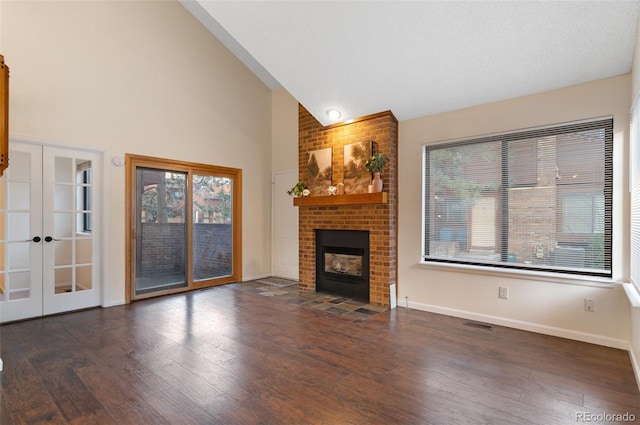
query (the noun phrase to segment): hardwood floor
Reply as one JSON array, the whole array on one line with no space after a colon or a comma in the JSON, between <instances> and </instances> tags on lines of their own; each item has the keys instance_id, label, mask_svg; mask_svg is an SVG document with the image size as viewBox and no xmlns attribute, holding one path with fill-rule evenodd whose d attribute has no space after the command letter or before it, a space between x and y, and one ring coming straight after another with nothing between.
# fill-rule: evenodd
<instances>
[{"instance_id":1,"label":"hardwood floor","mask_svg":"<svg viewBox=\"0 0 640 425\"><path fill-rule=\"evenodd\" d=\"M367 315L366 319L320 310L303 304L306 295L264 296L238 284L141 301L125 306L91 310L0 326L2 360L0 424L357 424L535 424L616 423L614 415L627 413L640 422L640 396L627 352L619 350L495 326L489 329L467 325L465 320L402 308Z\"/></svg>"}]
</instances>

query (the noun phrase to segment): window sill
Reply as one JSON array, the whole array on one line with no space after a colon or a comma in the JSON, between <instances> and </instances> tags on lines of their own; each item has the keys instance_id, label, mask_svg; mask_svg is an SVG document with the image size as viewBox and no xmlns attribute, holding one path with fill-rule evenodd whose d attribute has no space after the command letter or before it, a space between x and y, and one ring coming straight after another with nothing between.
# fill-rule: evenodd
<instances>
[{"instance_id":1,"label":"window sill","mask_svg":"<svg viewBox=\"0 0 640 425\"><path fill-rule=\"evenodd\" d=\"M636 288L632 283L622 283L623 289L624 289L631 306L636 309L640 309L640 294Z\"/></svg>"},{"instance_id":2,"label":"window sill","mask_svg":"<svg viewBox=\"0 0 640 425\"><path fill-rule=\"evenodd\" d=\"M421 261L419 266L426 269L441 270L479 275L506 277L537 281L598 287L607 288L613 288L615 284L619 283L612 279L594 276L573 275L549 272L544 272L525 270L504 269L482 266L454 264L450 264L437 262Z\"/></svg>"}]
</instances>

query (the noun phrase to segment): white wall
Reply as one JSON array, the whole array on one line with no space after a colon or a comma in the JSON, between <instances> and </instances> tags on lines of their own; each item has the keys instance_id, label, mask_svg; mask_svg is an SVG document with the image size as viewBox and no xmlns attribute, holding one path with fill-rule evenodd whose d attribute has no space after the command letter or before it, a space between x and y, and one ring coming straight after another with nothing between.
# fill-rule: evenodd
<instances>
[{"instance_id":1,"label":"white wall","mask_svg":"<svg viewBox=\"0 0 640 425\"><path fill-rule=\"evenodd\" d=\"M280 88L273 91L272 98L272 147L271 158L272 170L274 174L284 171L297 170L298 166L298 101L283 88Z\"/></svg>"},{"instance_id":2,"label":"white wall","mask_svg":"<svg viewBox=\"0 0 640 425\"><path fill-rule=\"evenodd\" d=\"M631 76L617 77L496 103L400 122L399 127L399 244L398 274L399 305L404 307L407 296L410 307L432 311L627 349L630 311L624 292L619 285L584 284L578 281L545 279L535 280L514 274L463 272L446 267L430 268L420 265L422 214L422 145L436 142L605 116L614 116L614 198L613 233L614 281L623 281L629 278L629 239L628 140ZM584 297L595 299L596 312L585 312ZM508 300L498 299L498 286L508 286L510 296Z\"/></svg>"},{"instance_id":3,"label":"white wall","mask_svg":"<svg viewBox=\"0 0 640 425\"><path fill-rule=\"evenodd\" d=\"M0 6L2 51L11 70L10 135L79 147L90 147L106 151L105 165L108 189L105 216L109 218L108 283L106 305L124 302L124 246L124 169L110 165L110 156L131 153L239 168L243 170L243 280L270 274L271 92L219 42L177 1L70 2L66 1L2 2Z\"/></svg>"}]
</instances>

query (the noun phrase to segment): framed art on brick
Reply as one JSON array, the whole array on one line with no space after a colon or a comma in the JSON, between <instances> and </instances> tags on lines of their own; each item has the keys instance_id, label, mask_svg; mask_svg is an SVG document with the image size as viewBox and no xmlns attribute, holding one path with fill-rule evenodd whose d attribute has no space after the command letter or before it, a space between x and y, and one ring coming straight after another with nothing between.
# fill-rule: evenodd
<instances>
[{"instance_id":1,"label":"framed art on brick","mask_svg":"<svg viewBox=\"0 0 640 425\"><path fill-rule=\"evenodd\" d=\"M307 164L307 184L312 196L313 195L325 195L328 193L328 189L332 184L332 149L331 147L310 151Z\"/></svg>"},{"instance_id":2,"label":"framed art on brick","mask_svg":"<svg viewBox=\"0 0 640 425\"><path fill-rule=\"evenodd\" d=\"M372 156L372 148L373 142L369 141L364 141L355 143L344 145L344 166L343 170L345 194L368 193L368 187L371 183L371 173L365 168L365 162Z\"/></svg>"}]
</instances>

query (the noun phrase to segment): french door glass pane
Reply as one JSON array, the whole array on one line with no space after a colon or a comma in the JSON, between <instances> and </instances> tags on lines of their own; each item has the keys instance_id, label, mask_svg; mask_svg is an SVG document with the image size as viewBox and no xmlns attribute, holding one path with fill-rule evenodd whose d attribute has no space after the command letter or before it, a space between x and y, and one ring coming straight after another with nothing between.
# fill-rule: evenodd
<instances>
[{"instance_id":1,"label":"french door glass pane","mask_svg":"<svg viewBox=\"0 0 640 425\"><path fill-rule=\"evenodd\" d=\"M136 171L136 198L137 210L136 219L137 223L135 277L135 291L137 295L173 288L187 286L186 269L186 209L185 204L187 173L138 167Z\"/></svg>"},{"instance_id":2,"label":"french door glass pane","mask_svg":"<svg viewBox=\"0 0 640 425\"><path fill-rule=\"evenodd\" d=\"M31 177L31 154L27 152L13 151L11 153L11 167L7 169L7 172L10 176L11 180L18 181L30 181Z\"/></svg>"},{"instance_id":3,"label":"french door glass pane","mask_svg":"<svg viewBox=\"0 0 640 425\"><path fill-rule=\"evenodd\" d=\"M8 245L8 262L11 266L11 270L22 269L29 270L29 254L30 242L15 242Z\"/></svg>"},{"instance_id":4,"label":"french door glass pane","mask_svg":"<svg viewBox=\"0 0 640 425\"><path fill-rule=\"evenodd\" d=\"M57 183L72 183L74 179L73 178L74 171L73 166L73 159L69 157L63 157L57 156L55 159L55 179Z\"/></svg>"},{"instance_id":5,"label":"french door glass pane","mask_svg":"<svg viewBox=\"0 0 640 425\"><path fill-rule=\"evenodd\" d=\"M81 267L77 267L76 274L76 285L75 290L78 291L88 290L92 289L93 284L92 283L92 266L83 266Z\"/></svg>"},{"instance_id":6,"label":"french door glass pane","mask_svg":"<svg viewBox=\"0 0 640 425\"><path fill-rule=\"evenodd\" d=\"M30 285L31 275L29 271L13 272L9 271L9 283L8 300L15 300L29 298L30 296Z\"/></svg>"},{"instance_id":7,"label":"french door glass pane","mask_svg":"<svg viewBox=\"0 0 640 425\"><path fill-rule=\"evenodd\" d=\"M55 294L67 293L72 292L72 274L73 270L69 267L62 268L55 268Z\"/></svg>"},{"instance_id":8,"label":"french door glass pane","mask_svg":"<svg viewBox=\"0 0 640 425\"><path fill-rule=\"evenodd\" d=\"M8 209L15 210L29 210L30 190L30 182L9 182L7 186L8 188L8 204L7 202Z\"/></svg>"},{"instance_id":9,"label":"french door glass pane","mask_svg":"<svg viewBox=\"0 0 640 425\"><path fill-rule=\"evenodd\" d=\"M80 239L80 238L75 241L76 245L76 264L84 264L91 263L92 259L92 241L89 239Z\"/></svg>"},{"instance_id":10,"label":"french door glass pane","mask_svg":"<svg viewBox=\"0 0 640 425\"><path fill-rule=\"evenodd\" d=\"M54 210L71 210L73 207L73 186L69 184L55 184Z\"/></svg>"},{"instance_id":11,"label":"french door glass pane","mask_svg":"<svg viewBox=\"0 0 640 425\"><path fill-rule=\"evenodd\" d=\"M72 214L66 212L62 213L58 212L54 212L54 237L58 239L61 238L72 238Z\"/></svg>"},{"instance_id":12,"label":"french door glass pane","mask_svg":"<svg viewBox=\"0 0 640 425\"><path fill-rule=\"evenodd\" d=\"M233 219L232 215L233 179L226 177L193 174L193 271L194 281L198 281L229 276L233 273L232 264L232 223Z\"/></svg>"},{"instance_id":13,"label":"french door glass pane","mask_svg":"<svg viewBox=\"0 0 640 425\"><path fill-rule=\"evenodd\" d=\"M56 242L55 257L55 266L62 266L72 264L72 252L73 240L62 240Z\"/></svg>"},{"instance_id":14,"label":"french door glass pane","mask_svg":"<svg viewBox=\"0 0 640 425\"><path fill-rule=\"evenodd\" d=\"M29 239L31 239L30 234L31 231L30 226L30 219L31 217L29 212L13 212L9 211L8 216L9 222L12 224L8 228L7 232L9 241L23 241Z\"/></svg>"}]
</instances>

